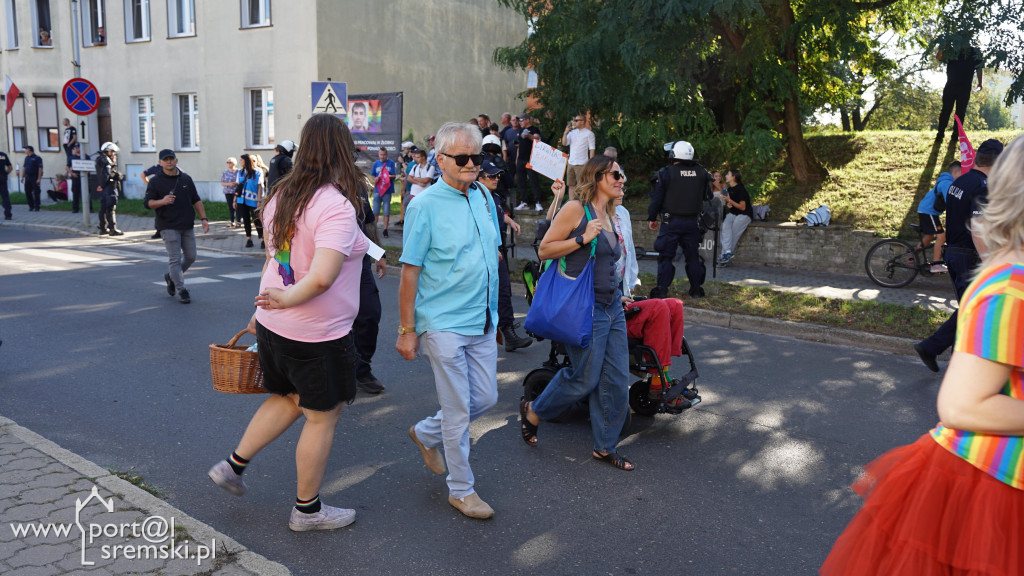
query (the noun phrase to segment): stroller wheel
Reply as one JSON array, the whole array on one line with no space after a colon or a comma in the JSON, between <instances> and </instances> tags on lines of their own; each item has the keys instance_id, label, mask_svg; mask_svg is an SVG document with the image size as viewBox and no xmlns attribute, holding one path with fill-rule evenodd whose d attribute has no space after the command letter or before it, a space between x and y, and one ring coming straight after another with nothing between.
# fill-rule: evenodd
<instances>
[{"instance_id":1,"label":"stroller wheel","mask_svg":"<svg viewBox=\"0 0 1024 576\"><path fill-rule=\"evenodd\" d=\"M654 399L649 396L649 382L641 380L635 383L630 387L629 394L629 403L634 412L642 416L654 416L660 411L660 399Z\"/></svg>"}]
</instances>

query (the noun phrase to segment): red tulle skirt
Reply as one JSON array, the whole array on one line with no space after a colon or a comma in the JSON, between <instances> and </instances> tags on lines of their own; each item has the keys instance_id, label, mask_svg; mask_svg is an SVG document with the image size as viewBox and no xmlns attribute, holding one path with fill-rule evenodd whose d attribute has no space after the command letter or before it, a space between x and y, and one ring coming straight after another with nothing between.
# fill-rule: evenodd
<instances>
[{"instance_id":1,"label":"red tulle skirt","mask_svg":"<svg viewBox=\"0 0 1024 576\"><path fill-rule=\"evenodd\" d=\"M938 445L926 434L913 444L891 450L865 467L865 472L851 487L866 500L864 505L837 540L819 572L824 575L965 575L1019 576L1024 574L1024 492L999 481Z\"/></svg>"}]
</instances>

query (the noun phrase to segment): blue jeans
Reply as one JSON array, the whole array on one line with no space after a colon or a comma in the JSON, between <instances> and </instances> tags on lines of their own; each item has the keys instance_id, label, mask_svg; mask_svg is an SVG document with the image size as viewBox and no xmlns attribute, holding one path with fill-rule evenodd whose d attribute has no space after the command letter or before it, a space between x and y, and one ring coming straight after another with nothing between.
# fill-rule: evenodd
<instances>
[{"instance_id":1,"label":"blue jeans","mask_svg":"<svg viewBox=\"0 0 1024 576\"><path fill-rule=\"evenodd\" d=\"M392 193L387 193L382 196L374 190L372 193L373 199L372 210L375 216L386 215L390 216Z\"/></svg>"},{"instance_id":2,"label":"blue jeans","mask_svg":"<svg viewBox=\"0 0 1024 576\"><path fill-rule=\"evenodd\" d=\"M185 289L183 274L195 262L197 255L196 242L193 229L177 230L165 229L160 232L168 254L169 262L169 274L178 292Z\"/></svg>"},{"instance_id":3,"label":"blue jeans","mask_svg":"<svg viewBox=\"0 0 1024 576\"><path fill-rule=\"evenodd\" d=\"M602 453L614 453L628 410L628 389L629 385L627 329L619 294L607 305L595 304L593 330L590 346L583 348L569 344L565 345L571 363L569 367L563 368L555 375L539 397L532 402L532 410L543 420L554 418L580 399L588 397L591 424L595 451Z\"/></svg>"},{"instance_id":4,"label":"blue jeans","mask_svg":"<svg viewBox=\"0 0 1024 576\"><path fill-rule=\"evenodd\" d=\"M446 331L427 331L419 337L423 356L428 360L434 376L438 399L441 409L435 414L415 424L415 433L424 446L431 448L443 443L445 458L449 474L447 478L450 494L453 498L462 498L474 492L474 477L468 461L470 452L469 429L470 423L497 403L498 398L496 376L497 346L494 333L474 336L466 336Z\"/></svg>"}]
</instances>

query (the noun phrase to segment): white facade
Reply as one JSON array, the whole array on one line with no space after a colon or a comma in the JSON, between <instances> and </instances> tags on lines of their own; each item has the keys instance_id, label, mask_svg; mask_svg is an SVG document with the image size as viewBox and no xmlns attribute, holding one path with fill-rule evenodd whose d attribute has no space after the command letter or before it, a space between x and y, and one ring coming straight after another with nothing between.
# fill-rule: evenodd
<instances>
[{"instance_id":1,"label":"white facade","mask_svg":"<svg viewBox=\"0 0 1024 576\"><path fill-rule=\"evenodd\" d=\"M22 144L31 144L44 161L44 179L64 171L61 119L70 117L90 155L108 138L120 146L119 164L129 176L125 194L139 198L145 190L137 172L156 163L158 149L175 149L181 168L193 176L204 199L223 200L219 181L226 157L258 152L268 164L275 144L286 139L298 141L301 128L311 114L310 82L327 80L347 83L348 93L404 92L404 135L411 129L418 143L445 121L464 120L483 112L496 121L502 112L523 110L524 104L516 95L527 87L525 74L501 71L491 61L494 48L521 43L527 26L519 16L491 1L426 0L371 3L337 0L0 0L0 71L10 77L22 93L4 124L2 146L16 164L23 160ZM60 93L65 82L74 77L73 6L78 6L81 76L95 84L102 98L98 113L88 117L84 134L79 119L64 106Z\"/></svg>"}]
</instances>

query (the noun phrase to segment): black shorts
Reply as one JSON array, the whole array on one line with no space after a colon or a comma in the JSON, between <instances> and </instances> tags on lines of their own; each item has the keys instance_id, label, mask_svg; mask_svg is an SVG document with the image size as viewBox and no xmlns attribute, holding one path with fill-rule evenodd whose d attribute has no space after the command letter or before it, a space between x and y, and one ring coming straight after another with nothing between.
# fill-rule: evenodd
<instances>
[{"instance_id":1,"label":"black shorts","mask_svg":"<svg viewBox=\"0 0 1024 576\"><path fill-rule=\"evenodd\" d=\"M279 336L257 322L256 327L260 363L263 373L263 386L270 392L281 395L298 394L300 407L318 411L330 411L343 402L351 403L356 395L356 355L352 332L336 340L321 342L300 342Z\"/></svg>"},{"instance_id":2,"label":"black shorts","mask_svg":"<svg viewBox=\"0 0 1024 576\"><path fill-rule=\"evenodd\" d=\"M932 235L945 233L939 216L921 213L919 213L919 222L922 233Z\"/></svg>"}]
</instances>

